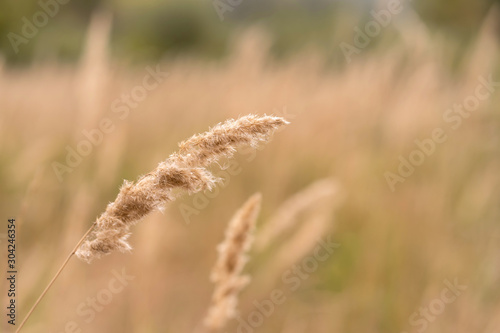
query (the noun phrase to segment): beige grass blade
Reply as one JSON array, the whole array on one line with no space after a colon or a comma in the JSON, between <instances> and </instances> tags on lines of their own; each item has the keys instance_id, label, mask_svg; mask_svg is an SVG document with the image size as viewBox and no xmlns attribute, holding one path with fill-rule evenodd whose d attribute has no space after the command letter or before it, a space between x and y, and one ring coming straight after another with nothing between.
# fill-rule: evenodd
<instances>
[{"instance_id":1,"label":"beige grass blade","mask_svg":"<svg viewBox=\"0 0 500 333\"><path fill-rule=\"evenodd\" d=\"M99 115L103 112L105 96L110 79L110 49L109 49L113 17L111 13L105 10L101 10L93 13L87 32L84 50L79 65L77 76L76 96L80 110L79 116L81 121L84 126L94 126L95 122L99 120Z\"/></svg>"},{"instance_id":2,"label":"beige grass blade","mask_svg":"<svg viewBox=\"0 0 500 333\"><path fill-rule=\"evenodd\" d=\"M269 280L275 282L275 276L279 276L286 269L301 259L311 251L318 242L320 240L327 235L328 231L332 230L332 210L330 206L325 204L315 210L292 236L291 238L286 241L272 258L264 271L268 273L268 277L273 276Z\"/></svg>"},{"instance_id":3,"label":"beige grass blade","mask_svg":"<svg viewBox=\"0 0 500 333\"><path fill-rule=\"evenodd\" d=\"M297 193L284 202L266 224L264 225L262 230L260 231L256 240L256 248L262 250L270 245L271 242L279 236L296 226L297 221L299 214L324 198L332 196L338 192L338 184L332 179L326 178L315 182L303 190Z\"/></svg>"},{"instance_id":4,"label":"beige grass blade","mask_svg":"<svg viewBox=\"0 0 500 333\"><path fill-rule=\"evenodd\" d=\"M288 217L284 221L287 227L274 227L269 227L273 232L258 234L256 236L256 243L262 235L272 235L267 243L262 243L268 245L276 241L278 234L273 230L288 230L295 227L290 236L282 241L279 241L280 246L273 252L269 259L259 271L263 273L254 277L253 285L258 286L258 289L252 289L256 294L264 293L263 295L274 287L278 278L282 275L285 270L290 268L310 252L320 240L325 240L334 228L332 217L334 210L342 200L342 192L339 185L333 179L324 179L314 183L303 191L299 192L293 196L282 205L272 220L278 221L279 216ZM304 212L304 216L300 219L302 223L297 223L299 210L292 212L289 216L279 212L281 211L285 212L287 207L293 207L292 202L301 202L300 212ZM267 247L262 247L258 249L263 251ZM300 200L301 196L304 200Z\"/></svg>"},{"instance_id":5,"label":"beige grass blade","mask_svg":"<svg viewBox=\"0 0 500 333\"><path fill-rule=\"evenodd\" d=\"M215 289L212 297L212 301L204 321L205 328L211 332L217 331L224 327L227 321L236 315L236 309L238 301L238 294L249 282L251 278L242 275L242 271L248 259L246 255L250 248L253 241L252 235L260 208L261 200L261 195L258 193L250 197L247 201L236 213L233 217L226 230L225 240L217 247L219 255L211 274L211 279L215 284Z\"/></svg>"},{"instance_id":6,"label":"beige grass blade","mask_svg":"<svg viewBox=\"0 0 500 333\"><path fill-rule=\"evenodd\" d=\"M191 193L213 188L219 180L206 168L224 157L230 158L235 152L237 147L244 145L255 146L260 142L267 142L274 131L287 123L283 118L278 117L249 115L235 120L230 120L216 126L204 134L197 135L179 144L180 148L179 152L173 154L165 161L160 163L156 169L140 178L136 183L125 181L115 201L109 204L105 212L97 219L95 228L88 239L80 246L76 253L79 258L88 262L116 250L128 252L131 248L127 241L130 226L136 223L153 211L161 208L167 203L174 200L179 193L174 193L173 189L181 189Z\"/></svg>"},{"instance_id":7,"label":"beige grass blade","mask_svg":"<svg viewBox=\"0 0 500 333\"><path fill-rule=\"evenodd\" d=\"M464 66L463 80L467 85L464 90L468 91L477 85L477 77L481 75L486 76L493 72L498 56L498 34L500 14L499 6L496 4L492 6L483 22L474 44L468 52Z\"/></svg>"}]
</instances>

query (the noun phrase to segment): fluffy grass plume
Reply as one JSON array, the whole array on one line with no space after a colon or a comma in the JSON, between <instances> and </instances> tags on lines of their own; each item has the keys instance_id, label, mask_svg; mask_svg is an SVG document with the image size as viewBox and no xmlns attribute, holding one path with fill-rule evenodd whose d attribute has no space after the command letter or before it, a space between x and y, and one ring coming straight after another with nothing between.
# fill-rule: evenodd
<instances>
[{"instance_id":1,"label":"fluffy grass plume","mask_svg":"<svg viewBox=\"0 0 500 333\"><path fill-rule=\"evenodd\" d=\"M274 215L264 226L262 230L260 231L256 241L256 247L260 250L267 248L277 237L286 233L297 225L297 221L301 213L316 206L323 199L331 197L339 192L339 186L335 180L327 178L316 181L307 187L294 195L282 204Z\"/></svg>"},{"instance_id":2,"label":"fluffy grass plume","mask_svg":"<svg viewBox=\"0 0 500 333\"><path fill-rule=\"evenodd\" d=\"M239 292L249 283L250 278L241 274L245 265L248 260L246 254L249 250L253 241L252 235L255 227L255 223L260 209L261 199L261 195L258 193L250 197L246 202L236 213L231 220L226 230L224 241L218 247L218 258L210 276L211 281L215 283L215 288L207 315L204 320L205 327L210 331L218 331L226 324L227 320L235 316Z\"/></svg>"},{"instance_id":3,"label":"fluffy grass plume","mask_svg":"<svg viewBox=\"0 0 500 333\"><path fill-rule=\"evenodd\" d=\"M160 163L156 169L138 179L136 183L125 181L121 188L116 200L108 205L105 212L96 220L94 229L89 236L76 251L76 255L81 259L90 263L93 259L117 250L124 252L132 249L127 241L130 226L136 223L156 209L160 209L167 203L175 199L174 189L181 189L191 193L213 188L219 180L206 168L222 158L228 158L233 156L237 147L244 145L256 146L260 142L267 142L275 130L288 123L281 117L248 115L235 120L232 119L217 125L205 133L196 135L179 144L180 149L177 153L173 153L166 161Z\"/></svg>"}]
</instances>

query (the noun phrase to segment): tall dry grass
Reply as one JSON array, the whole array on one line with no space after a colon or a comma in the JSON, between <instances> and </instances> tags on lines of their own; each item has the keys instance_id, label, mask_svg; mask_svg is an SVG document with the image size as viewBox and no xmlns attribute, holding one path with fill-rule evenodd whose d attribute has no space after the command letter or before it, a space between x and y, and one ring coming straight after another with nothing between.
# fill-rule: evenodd
<instances>
[{"instance_id":1,"label":"tall dry grass","mask_svg":"<svg viewBox=\"0 0 500 333\"><path fill-rule=\"evenodd\" d=\"M261 38L255 33L235 38L234 57L211 64L188 58L166 59L160 66L172 74L122 121L111 110L111 102L143 80L144 69L114 63L114 73L103 90L104 108L96 118L111 117L117 126L60 184L50 167L53 161L64 161L66 145L73 147L84 138L80 133L98 125L77 120L77 69L65 66L35 66L25 69L4 68L0 77L0 170L2 211L14 216L23 214L19 222L20 315L27 311L70 243L66 240L78 238L114 196L121 181L149 171L177 141L223 118L232 118L252 112L267 113L286 109L294 122L273 141L274 148L236 155L236 171L217 189L180 200L166 209L164 215L153 213L137 226L130 242L141 243L132 256L117 254L88 265L75 261L59 282L59 293L49 294L25 332L63 331L67 321L75 321L84 332L191 332L205 313L214 288L206 276L216 258L215 247L232 212L226 207L238 207L252 192L261 191L266 199L261 215L264 222L293 194L320 178L331 177L340 181L345 195L334 220L326 217L326 226L336 225L333 237L340 246L333 256L325 262L255 331L264 332L411 332L410 316L440 295L444 279L457 279L469 288L428 325L426 332L472 332L491 333L498 329L499 306L498 223L500 118L498 114L499 96L496 90L454 131L443 119L443 113L475 92L478 75L498 74L498 52L493 30L487 22L466 51L474 57L457 57L462 46L449 39L419 31L419 45L401 42L362 52L351 64L334 69L313 49L279 63L269 58L266 48L244 47ZM434 128L445 128L448 138L392 193L382 174L397 171L399 154L406 157L417 147L414 141L429 138ZM271 288L280 288L279 271L269 278L259 264L270 262L277 252L271 251L256 255L247 268L254 280L241 294L239 301L242 319L254 311L253 301L269 297L258 282L274 279ZM136 278L88 323L74 311L108 285L112 270L124 268ZM198 210L187 227L179 205L186 204ZM226 331L236 331L239 322L230 321ZM317 230L330 233L315 221ZM340 40L331 43L335 51Z\"/></svg>"},{"instance_id":2,"label":"tall dry grass","mask_svg":"<svg viewBox=\"0 0 500 333\"><path fill-rule=\"evenodd\" d=\"M247 115L235 120L230 120L219 124L203 134L197 134L179 144L180 148L179 153L174 153L154 170L146 175L140 177L136 183L125 181L116 200L108 205L106 211L95 221L73 249L17 328L16 333L22 329L33 312L60 275L73 255L89 263L95 259L117 250L124 252L130 251L131 247L127 241L130 235L130 227L144 218L155 209L162 210L165 204L175 200L175 189L182 189L190 194L213 189L219 180L206 168L224 158L229 158L233 156L237 148L246 145L256 149L258 143L268 141L275 130L288 123L281 117ZM210 310L211 325L206 327L216 327L215 319L218 315L213 313L221 309L221 303L228 303L224 312L234 311L236 295L231 296L227 291L228 287L235 295L247 280L238 276L241 271L243 263L243 253L250 245L249 241L240 241L246 238L247 231L255 221L252 217L256 199L255 198L248 204L249 208L243 209L231 224L228 233L230 237L227 244L223 245L229 248L221 252L221 261L217 266L213 274L218 284L217 294L222 287L227 301L221 301ZM233 267L225 270L228 265Z\"/></svg>"},{"instance_id":3,"label":"tall dry grass","mask_svg":"<svg viewBox=\"0 0 500 333\"><path fill-rule=\"evenodd\" d=\"M217 246L218 256L216 263L211 273L210 278L215 285L211 303L208 308L208 312L203 323L208 332L218 332L226 325L227 321L235 317L237 313L238 296L240 292L250 281L250 277L242 274L243 269L248 260L247 254L253 242L253 233L260 208L261 200L261 194L254 194L236 213L231 220L226 230L224 241Z\"/></svg>"},{"instance_id":4,"label":"tall dry grass","mask_svg":"<svg viewBox=\"0 0 500 333\"><path fill-rule=\"evenodd\" d=\"M89 262L104 255L116 250L127 252L132 249L127 241L130 235L129 228L144 218L154 210L163 209L165 204L174 200L178 194L174 190L179 189L191 194L206 190L212 190L220 180L209 171L207 167L218 162L223 158L229 158L234 155L238 147L245 146L256 148L258 143L268 141L273 132L288 122L280 117L248 115L234 120L230 120L219 124L203 134L195 135L189 139L180 143L180 149L178 153L174 153L165 161L159 164L156 169L143 176L135 183L125 181L121 188L116 200L108 205L106 210L97 220L90 235L81 245L75 253L80 259Z\"/></svg>"}]
</instances>

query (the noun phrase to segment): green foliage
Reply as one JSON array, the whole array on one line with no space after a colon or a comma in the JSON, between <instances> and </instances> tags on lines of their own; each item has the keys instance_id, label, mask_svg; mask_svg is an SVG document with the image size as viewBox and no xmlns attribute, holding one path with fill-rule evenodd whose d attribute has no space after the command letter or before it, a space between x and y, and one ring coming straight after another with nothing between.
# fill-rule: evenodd
<instances>
[{"instance_id":1,"label":"green foliage","mask_svg":"<svg viewBox=\"0 0 500 333\"><path fill-rule=\"evenodd\" d=\"M30 61L34 58L52 57L73 60L80 54L82 41L92 12L99 8L107 8L113 12L115 18L112 45L115 55L143 61L156 60L168 54L191 53L204 57L219 57L225 54L231 32L244 25L262 24L270 29L274 39L273 52L280 57L300 50L305 45L315 44L321 48L332 43L332 36L339 23L347 25L341 29L351 32L353 27L369 17L368 12L371 8L371 1L278 1L243 1L225 13L221 21L212 1L177 0L169 1L150 0L146 2L107 0L72 1L60 6L58 12L28 43L20 45L17 55L7 37L9 33L21 34L24 16L31 21L34 14L43 9L38 1L25 1L5 0L0 2L0 33L3 37L0 41L0 51L11 63L21 63ZM476 32L491 5L499 0L480 0L472 2L465 0L415 0L412 4L424 21L436 29L444 29L460 38L468 37ZM358 21L345 21L345 17L357 17ZM41 0L42 4L56 0Z\"/></svg>"}]
</instances>

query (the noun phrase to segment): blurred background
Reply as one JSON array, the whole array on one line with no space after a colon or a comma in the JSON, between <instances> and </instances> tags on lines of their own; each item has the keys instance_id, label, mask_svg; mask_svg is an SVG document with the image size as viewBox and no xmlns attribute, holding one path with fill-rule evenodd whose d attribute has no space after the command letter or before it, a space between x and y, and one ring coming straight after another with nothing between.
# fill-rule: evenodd
<instances>
[{"instance_id":1,"label":"blurred background","mask_svg":"<svg viewBox=\"0 0 500 333\"><path fill-rule=\"evenodd\" d=\"M225 171L214 171L227 181L214 191L182 198L132 228L132 254L114 253L89 265L74 258L25 326L24 332L192 332L201 326L213 289L208 277L229 219L252 193L262 192L263 204L246 272L253 280L240 296L240 317L229 322L223 332L343 333L374 332L500 332L500 174L499 11L496 1L435 0L393 1L290 0L138 1L133 0L85 1L52 0L30 1L0 1L0 187L2 270L6 270L7 217L17 219L18 323L22 319L72 248L108 203L114 200L123 179L133 180L146 173L177 149L177 143L226 119L250 113L282 115L292 123L256 152L241 151ZM338 245L333 253L313 267L302 265L314 256L314 248L328 237ZM270 298L273 291L282 290L287 299L267 316L254 304ZM131 277L119 292L110 292L109 282L124 271ZM2 306L8 303L6 279L0 280ZM266 234L266 230L281 222L286 232ZM2 311L1 332L13 332ZM291 291L290 277L299 278L299 287ZM311 270L308 274L289 273L295 267Z\"/></svg>"}]
</instances>

